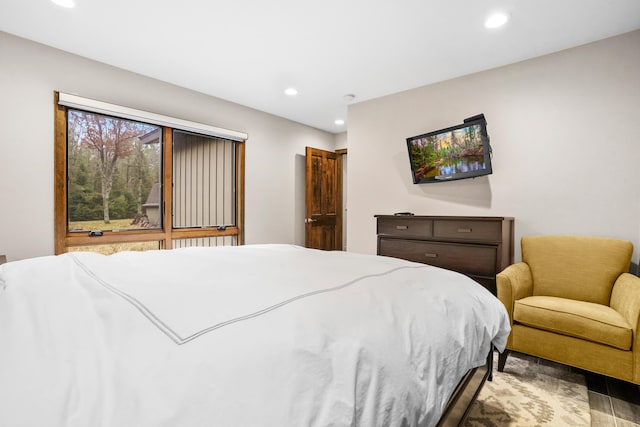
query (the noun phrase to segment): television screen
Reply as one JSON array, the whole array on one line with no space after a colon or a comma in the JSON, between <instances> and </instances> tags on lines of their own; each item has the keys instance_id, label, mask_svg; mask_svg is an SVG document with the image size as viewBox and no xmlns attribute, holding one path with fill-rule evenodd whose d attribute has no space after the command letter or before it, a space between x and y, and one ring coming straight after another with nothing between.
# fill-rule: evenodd
<instances>
[{"instance_id":1,"label":"television screen","mask_svg":"<svg viewBox=\"0 0 640 427\"><path fill-rule=\"evenodd\" d=\"M491 152L484 115L480 114L467 119L462 124L412 137L406 138L414 183L428 183L476 177L492 173Z\"/></svg>"}]
</instances>

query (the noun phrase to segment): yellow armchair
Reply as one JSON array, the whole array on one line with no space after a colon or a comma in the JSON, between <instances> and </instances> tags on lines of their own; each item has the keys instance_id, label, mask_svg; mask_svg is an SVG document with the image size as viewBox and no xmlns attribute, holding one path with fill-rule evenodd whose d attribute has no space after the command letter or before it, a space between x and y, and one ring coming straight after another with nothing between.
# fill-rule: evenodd
<instances>
[{"instance_id":1,"label":"yellow armchair","mask_svg":"<svg viewBox=\"0 0 640 427\"><path fill-rule=\"evenodd\" d=\"M517 351L634 383L640 384L640 341L638 336L640 317L640 278L628 273L633 247L630 242L618 239L582 236L526 236L521 238L522 262L511 265L497 275L497 295L507 309L512 328L505 351L499 356L498 371L503 371L509 351Z\"/></svg>"}]
</instances>

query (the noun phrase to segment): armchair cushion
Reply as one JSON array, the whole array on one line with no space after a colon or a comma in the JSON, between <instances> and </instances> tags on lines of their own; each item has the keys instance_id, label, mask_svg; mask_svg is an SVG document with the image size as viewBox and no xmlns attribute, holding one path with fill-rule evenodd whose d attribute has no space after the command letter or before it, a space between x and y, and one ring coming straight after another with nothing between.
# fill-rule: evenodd
<instances>
[{"instance_id":1,"label":"armchair cushion","mask_svg":"<svg viewBox=\"0 0 640 427\"><path fill-rule=\"evenodd\" d=\"M596 303L609 306L611 291L615 281L620 275L628 270L633 250L631 242L610 238L586 236L570 236L524 236L521 240L523 262L527 263L531 269L533 280L533 295L544 295Z\"/></svg>"},{"instance_id":2,"label":"armchair cushion","mask_svg":"<svg viewBox=\"0 0 640 427\"><path fill-rule=\"evenodd\" d=\"M607 345L624 350L631 350L633 332L631 327L621 314L608 306L594 303L547 296L532 296L515 301L513 317L516 322L532 327L560 334L583 339Z\"/></svg>"}]
</instances>

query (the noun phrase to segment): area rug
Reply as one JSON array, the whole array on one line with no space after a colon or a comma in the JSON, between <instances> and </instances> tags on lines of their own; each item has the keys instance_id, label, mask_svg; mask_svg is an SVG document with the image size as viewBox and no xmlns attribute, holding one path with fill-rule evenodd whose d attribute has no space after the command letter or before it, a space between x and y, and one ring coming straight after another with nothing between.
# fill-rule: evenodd
<instances>
[{"instance_id":1,"label":"area rug","mask_svg":"<svg viewBox=\"0 0 640 427\"><path fill-rule=\"evenodd\" d=\"M466 427L490 427L513 426L523 427L546 426L591 426L588 392L584 376L571 371L568 367L517 353L510 353L503 373L497 371L497 353L495 358L493 380L486 382L473 406L465 424Z\"/></svg>"}]
</instances>

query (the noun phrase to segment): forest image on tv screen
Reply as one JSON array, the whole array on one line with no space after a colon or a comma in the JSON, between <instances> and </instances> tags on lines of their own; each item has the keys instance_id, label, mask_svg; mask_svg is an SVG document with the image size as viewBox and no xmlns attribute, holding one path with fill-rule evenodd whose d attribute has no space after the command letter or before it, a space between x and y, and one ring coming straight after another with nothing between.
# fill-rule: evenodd
<instances>
[{"instance_id":1,"label":"forest image on tv screen","mask_svg":"<svg viewBox=\"0 0 640 427\"><path fill-rule=\"evenodd\" d=\"M410 141L411 160L416 180L467 172L485 169L484 151L480 125L476 124L463 128L437 134L416 138Z\"/></svg>"}]
</instances>

